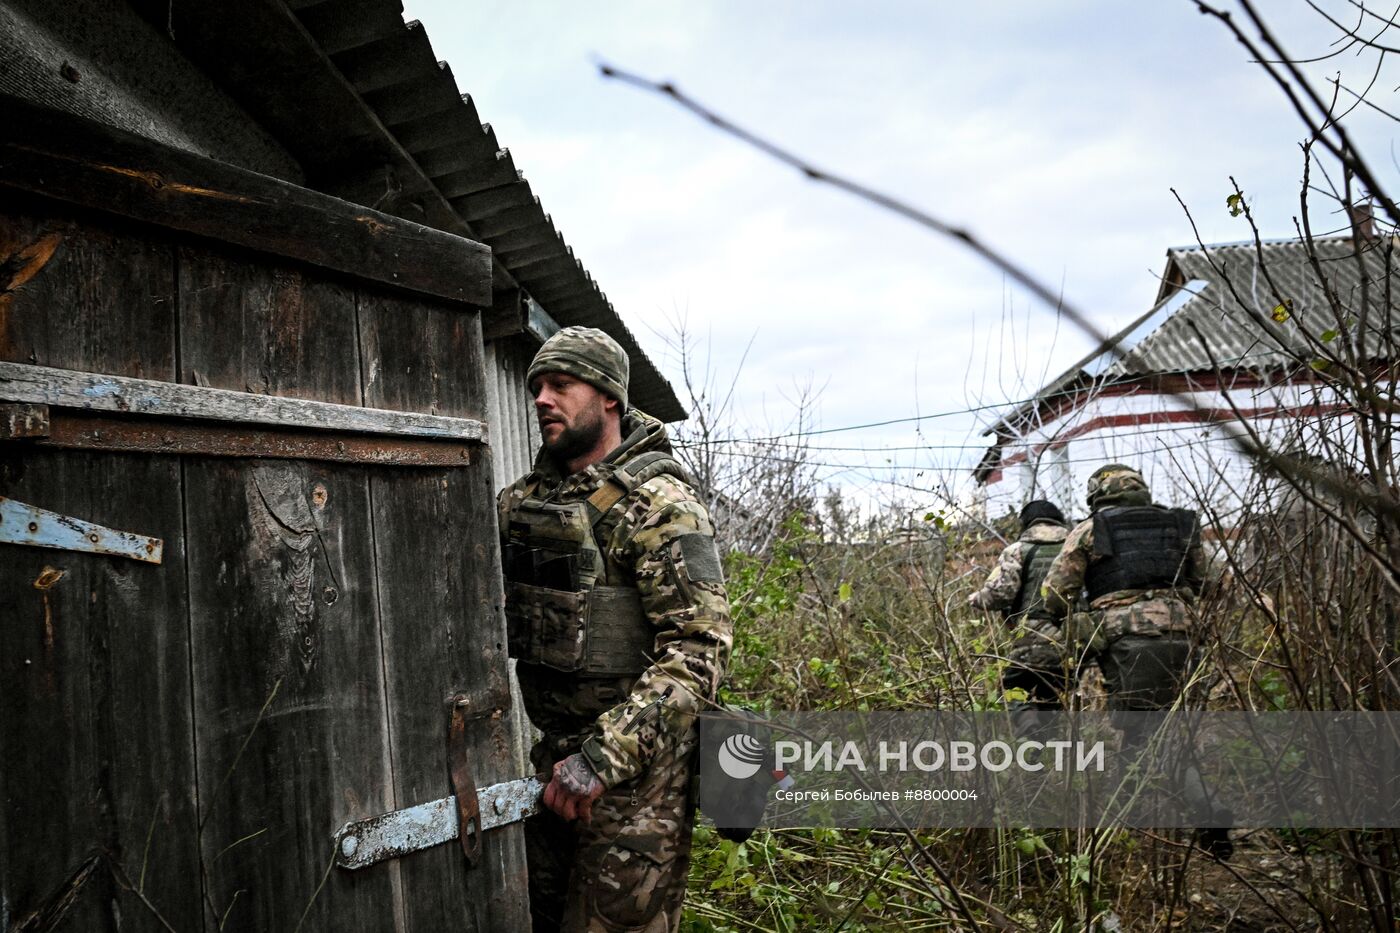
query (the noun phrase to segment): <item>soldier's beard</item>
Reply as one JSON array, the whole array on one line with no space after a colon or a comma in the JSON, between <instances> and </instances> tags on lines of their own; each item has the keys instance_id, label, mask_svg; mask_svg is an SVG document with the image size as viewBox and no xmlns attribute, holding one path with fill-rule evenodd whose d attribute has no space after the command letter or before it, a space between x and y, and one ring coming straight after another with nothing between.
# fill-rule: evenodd
<instances>
[{"instance_id":1,"label":"soldier's beard","mask_svg":"<svg viewBox=\"0 0 1400 933\"><path fill-rule=\"evenodd\" d=\"M542 442L545 450L559 462L565 463L591 451L596 446L604 431L604 420L601 406L596 412L592 410L581 412L572 424L565 424L560 432L552 441L546 439Z\"/></svg>"}]
</instances>

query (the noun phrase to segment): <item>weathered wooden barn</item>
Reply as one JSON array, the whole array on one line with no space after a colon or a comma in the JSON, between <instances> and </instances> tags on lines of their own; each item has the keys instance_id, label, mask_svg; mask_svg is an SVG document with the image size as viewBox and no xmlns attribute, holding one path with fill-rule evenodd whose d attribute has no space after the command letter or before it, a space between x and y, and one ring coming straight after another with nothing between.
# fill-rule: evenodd
<instances>
[{"instance_id":1,"label":"weathered wooden barn","mask_svg":"<svg viewBox=\"0 0 1400 933\"><path fill-rule=\"evenodd\" d=\"M535 436L522 372L539 341L560 325L601 326L631 351L633 403L667 421L685 417L673 393L544 213L514 164L396 0L73 0L0 0L0 930L514 930L528 927L520 825L487 831L475 867L455 844L433 847L354 872L336 866L332 834L342 823L449 796L449 716L466 722L452 753L477 786L520 776L521 734L504 647L494 490L527 468Z\"/></svg>"}]
</instances>

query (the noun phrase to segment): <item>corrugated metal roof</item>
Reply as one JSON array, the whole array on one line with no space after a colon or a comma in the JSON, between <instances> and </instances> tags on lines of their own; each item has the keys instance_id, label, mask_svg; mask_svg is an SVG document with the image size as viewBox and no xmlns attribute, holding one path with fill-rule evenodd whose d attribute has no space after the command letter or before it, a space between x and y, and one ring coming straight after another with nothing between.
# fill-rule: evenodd
<instances>
[{"instance_id":1,"label":"corrugated metal roof","mask_svg":"<svg viewBox=\"0 0 1400 933\"><path fill-rule=\"evenodd\" d=\"M1392 290L1400 284L1388 244L1363 242L1358 249L1350 237L1315 238L1311 247L1298 240L1267 243L1173 249L1169 251L1164 300L1185 280L1198 280L1206 284L1158 328L1145 336L1105 372L1106 378L1225 369L1269 370L1294 366L1299 355L1308 360L1320 355L1309 342L1341 328L1334 302L1346 314L1361 318L1363 272L1370 283L1371 333L1358 334L1364 356L1379 353L1386 335L1375 332L1374 327L1394 325L1394 314L1381 312L1388 276Z\"/></svg>"},{"instance_id":2,"label":"corrugated metal roof","mask_svg":"<svg viewBox=\"0 0 1400 933\"><path fill-rule=\"evenodd\" d=\"M469 95L460 93L448 65L437 60L425 30L419 22L404 23L399 0L290 0L289 7L357 93L468 226L473 236L490 245L504 270L560 324L597 326L612 335L628 352L632 362L630 393L635 405L668 422L687 417L671 386L643 351L614 308L559 233L489 125L482 122Z\"/></svg>"},{"instance_id":3,"label":"corrugated metal roof","mask_svg":"<svg viewBox=\"0 0 1400 933\"><path fill-rule=\"evenodd\" d=\"M1369 281L1370 333L1358 336L1361 353L1369 358L1386 353L1400 334L1388 337L1375 328L1395 326L1394 314L1382 310L1388 299L1385 287L1400 293L1400 268L1388 242L1363 242L1359 250L1350 237L1314 238L1311 251L1299 239L1170 249L1157 304L1043 387L1034 398L989 427L983 435L1014 433L1016 424L1040 409L1047 400L1075 391L1075 387L1126 381L1146 376L1211 372L1216 369L1265 371L1296 367L1298 355L1308 360L1316 356L1309 343L1340 329L1330 293L1347 313L1360 319L1363 271ZM1108 366L1098 366L1115 345L1125 352ZM1139 337L1142 328L1165 311L1169 312L1159 325ZM1281 320L1274 320L1275 309L1282 305Z\"/></svg>"}]
</instances>

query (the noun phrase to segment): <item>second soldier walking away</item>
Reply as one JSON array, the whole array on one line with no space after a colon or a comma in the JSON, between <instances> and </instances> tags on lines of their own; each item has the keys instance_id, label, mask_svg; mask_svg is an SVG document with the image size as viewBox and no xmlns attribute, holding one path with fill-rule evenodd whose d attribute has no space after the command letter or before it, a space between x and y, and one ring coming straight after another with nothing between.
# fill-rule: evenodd
<instances>
[{"instance_id":1,"label":"second soldier walking away","mask_svg":"<svg viewBox=\"0 0 1400 933\"><path fill-rule=\"evenodd\" d=\"M1043 591L1046 609L1060 620L1072 613L1083 589L1086 594L1109 710L1121 713L1153 712L1170 708L1183 691L1194 666L1195 604L1204 584L1206 569L1196 512L1156 505L1140 471L1116 462L1097 469L1088 480L1086 500L1093 514L1070 531L1046 576ZM1141 749L1149 742L1153 717L1121 716L1124 750ZM1225 818L1227 811L1212 804L1198 776L1188 776L1181 790L1197 807ZM1233 850L1225 829L1208 829L1200 839L1213 854L1226 859Z\"/></svg>"},{"instance_id":2,"label":"second soldier walking away","mask_svg":"<svg viewBox=\"0 0 1400 933\"><path fill-rule=\"evenodd\" d=\"M1003 549L995 567L982 587L967 599L974 608L1000 612L1007 625L1014 629L1002 682L1003 690L1021 689L1026 698L1012 701L1010 708L1017 733L1024 736L1037 735L1044 723L1040 713L1064 709L1066 691L1070 684L1068 659L1059 621L1046 609L1041 593L1041 585L1069 530L1060 509L1047 500L1032 500L1019 513L1021 532L1017 540Z\"/></svg>"},{"instance_id":3,"label":"second soldier walking away","mask_svg":"<svg viewBox=\"0 0 1400 933\"><path fill-rule=\"evenodd\" d=\"M531 911L535 930L672 932L678 928L687 879L694 804L698 712L715 699L733 641L729 609L710 518L673 453L662 423L627 406L628 360L622 347L600 330L571 326L548 339L527 372L543 442L534 470L502 491L499 501L509 638L529 719L544 735L530 753L535 767L553 775L544 797L547 809L526 822Z\"/></svg>"}]
</instances>

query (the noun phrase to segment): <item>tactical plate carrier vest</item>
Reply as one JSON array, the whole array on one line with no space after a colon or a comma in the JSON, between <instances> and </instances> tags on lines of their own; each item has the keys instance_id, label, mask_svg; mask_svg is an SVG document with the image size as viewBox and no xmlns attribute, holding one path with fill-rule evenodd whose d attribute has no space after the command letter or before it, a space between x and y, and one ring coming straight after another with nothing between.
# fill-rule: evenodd
<instances>
[{"instance_id":1,"label":"tactical plate carrier vest","mask_svg":"<svg viewBox=\"0 0 1400 933\"><path fill-rule=\"evenodd\" d=\"M1090 601L1111 593L1126 590L1179 588L1187 585L1183 575L1188 554L1198 535L1197 517L1195 511L1149 505L1106 508L1093 513L1094 552L1102 559L1091 561L1087 569L1085 583Z\"/></svg>"},{"instance_id":2,"label":"tactical plate carrier vest","mask_svg":"<svg viewBox=\"0 0 1400 933\"><path fill-rule=\"evenodd\" d=\"M536 486L527 487L524 499L502 516L506 539L503 553L509 655L522 661L586 676L639 675L651 662L655 634L646 617L637 588L609 579L606 557L599 541L605 541L621 517L620 503L633 491L654 477L671 474L689 482L688 473L669 453L654 451L639 455L618 469L586 500L556 504L536 495Z\"/></svg>"},{"instance_id":3,"label":"tactical plate carrier vest","mask_svg":"<svg viewBox=\"0 0 1400 933\"><path fill-rule=\"evenodd\" d=\"M1063 547L1063 542L1043 542L1031 544L1023 561L1020 588L1008 612L1008 620L1018 620L1022 618L1032 618L1050 620L1055 619L1046 609L1041 588L1051 566Z\"/></svg>"}]
</instances>

